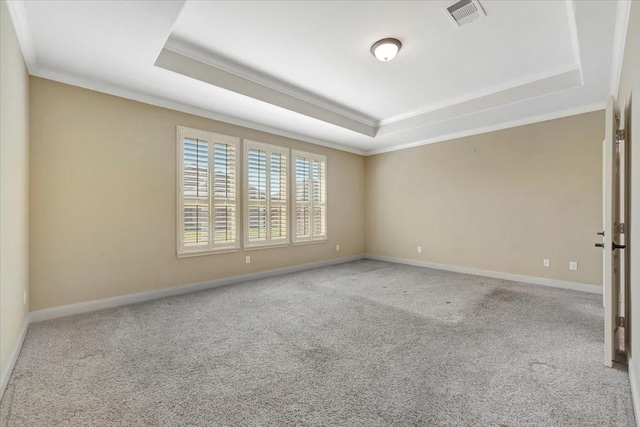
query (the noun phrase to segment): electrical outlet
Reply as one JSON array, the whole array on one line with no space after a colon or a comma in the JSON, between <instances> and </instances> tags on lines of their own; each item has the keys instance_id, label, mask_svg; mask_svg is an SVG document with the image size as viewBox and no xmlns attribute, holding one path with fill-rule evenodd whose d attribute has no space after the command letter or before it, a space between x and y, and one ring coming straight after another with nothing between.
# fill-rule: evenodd
<instances>
[{"instance_id":1,"label":"electrical outlet","mask_svg":"<svg viewBox=\"0 0 640 427\"><path fill-rule=\"evenodd\" d=\"M26 290L24 290L23 300L23 304L26 305L28 296L28 294Z\"/></svg>"},{"instance_id":2,"label":"electrical outlet","mask_svg":"<svg viewBox=\"0 0 640 427\"><path fill-rule=\"evenodd\" d=\"M420 253L422 253L422 247L420 246L417 247L417 252Z\"/></svg>"},{"instance_id":3,"label":"electrical outlet","mask_svg":"<svg viewBox=\"0 0 640 427\"><path fill-rule=\"evenodd\" d=\"M340 245L338 245L340 244L336 245L336 251L340 251Z\"/></svg>"},{"instance_id":4,"label":"electrical outlet","mask_svg":"<svg viewBox=\"0 0 640 427\"><path fill-rule=\"evenodd\" d=\"M245 258L245 262L246 264L250 264L251 262L251 258L250 256L246 256Z\"/></svg>"},{"instance_id":5,"label":"electrical outlet","mask_svg":"<svg viewBox=\"0 0 640 427\"><path fill-rule=\"evenodd\" d=\"M569 269L573 271L577 271L578 269L578 263L574 261L571 261L569 264Z\"/></svg>"},{"instance_id":6,"label":"electrical outlet","mask_svg":"<svg viewBox=\"0 0 640 427\"><path fill-rule=\"evenodd\" d=\"M550 260L548 259L543 259L543 266L546 267L550 267Z\"/></svg>"}]
</instances>

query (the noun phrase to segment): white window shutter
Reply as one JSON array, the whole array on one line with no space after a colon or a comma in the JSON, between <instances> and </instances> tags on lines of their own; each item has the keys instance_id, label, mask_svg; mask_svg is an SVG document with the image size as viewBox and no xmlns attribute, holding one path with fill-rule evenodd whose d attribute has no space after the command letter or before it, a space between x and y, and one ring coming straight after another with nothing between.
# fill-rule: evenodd
<instances>
[{"instance_id":1,"label":"white window shutter","mask_svg":"<svg viewBox=\"0 0 640 427\"><path fill-rule=\"evenodd\" d=\"M238 207L237 186L238 179L237 168L237 152L240 139L182 127L178 127L178 159L177 166L178 184L177 209L178 255L188 255L224 249L237 248L239 244L237 226Z\"/></svg>"},{"instance_id":2,"label":"white window shutter","mask_svg":"<svg viewBox=\"0 0 640 427\"><path fill-rule=\"evenodd\" d=\"M313 226L312 233L314 239L322 239L326 238L326 178L325 171L326 161L314 160L312 162L312 168L311 172L312 176L312 222Z\"/></svg>"},{"instance_id":3,"label":"white window shutter","mask_svg":"<svg viewBox=\"0 0 640 427\"><path fill-rule=\"evenodd\" d=\"M267 237L267 172L267 152L258 149L248 148L247 155L248 211L249 230L248 235L248 241L253 242L266 241Z\"/></svg>"},{"instance_id":4,"label":"white window shutter","mask_svg":"<svg viewBox=\"0 0 640 427\"><path fill-rule=\"evenodd\" d=\"M237 145L222 141L215 141L213 144L213 184L214 191L213 195L214 203L213 223L214 247L236 246L238 242L237 229Z\"/></svg>"},{"instance_id":5,"label":"white window shutter","mask_svg":"<svg viewBox=\"0 0 640 427\"><path fill-rule=\"evenodd\" d=\"M295 170L294 174L295 184L294 210L295 216L295 228L294 242L317 241L327 240L326 177L326 156L301 152L294 150L292 156L295 163Z\"/></svg>"},{"instance_id":6,"label":"white window shutter","mask_svg":"<svg viewBox=\"0 0 640 427\"><path fill-rule=\"evenodd\" d=\"M287 154L270 152L269 200L270 204L269 211L270 228L269 229L270 237L272 241L283 240L288 240L288 215L287 172Z\"/></svg>"},{"instance_id":7,"label":"white window shutter","mask_svg":"<svg viewBox=\"0 0 640 427\"><path fill-rule=\"evenodd\" d=\"M311 235L310 187L309 176L310 167L308 158L296 156L295 161L296 166L295 175L296 196L295 201L296 229L296 238L299 240L306 239L310 239Z\"/></svg>"},{"instance_id":8,"label":"white window shutter","mask_svg":"<svg viewBox=\"0 0 640 427\"><path fill-rule=\"evenodd\" d=\"M182 230L183 238L183 244L185 248L209 248L209 168L208 141L195 138L185 138L183 144L183 193L184 197L183 208L184 217Z\"/></svg>"},{"instance_id":9,"label":"white window shutter","mask_svg":"<svg viewBox=\"0 0 640 427\"><path fill-rule=\"evenodd\" d=\"M244 140L245 164L245 197L244 242L246 247L266 246L284 244L289 243L288 230L287 166L288 162L288 148L253 141Z\"/></svg>"}]
</instances>

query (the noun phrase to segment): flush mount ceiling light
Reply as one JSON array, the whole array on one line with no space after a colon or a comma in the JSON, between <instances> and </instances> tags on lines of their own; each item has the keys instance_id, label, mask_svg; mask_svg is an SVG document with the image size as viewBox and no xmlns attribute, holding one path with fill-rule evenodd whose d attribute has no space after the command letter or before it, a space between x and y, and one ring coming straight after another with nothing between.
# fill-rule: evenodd
<instances>
[{"instance_id":1,"label":"flush mount ceiling light","mask_svg":"<svg viewBox=\"0 0 640 427\"><path fill-rule=\"evenodd\" d=\"M400 41L396 39L392 38L386 38L375 42L371 48L372 54L379 60L385 62L390 60L394 58L400 49L402 45Z\"/></svg>"}]
</instances>

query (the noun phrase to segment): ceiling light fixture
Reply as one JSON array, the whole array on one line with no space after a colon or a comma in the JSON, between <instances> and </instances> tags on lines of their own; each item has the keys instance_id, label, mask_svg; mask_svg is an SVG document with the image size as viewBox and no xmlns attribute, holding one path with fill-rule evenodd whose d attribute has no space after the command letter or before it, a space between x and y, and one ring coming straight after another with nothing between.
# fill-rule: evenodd
<instances>
[{"instance_id":1,"label":"ceiling light fixture","mask_svg":"<svg viewBox=\"0 0 640 427\"><path fill-rule=\"evenodd\" d=\"M392 38L386 38L375 42L371 48L372 54L379 60L384 62L389 61L394 58L402 46L401 42L399 40Z\"/></svg>"}]
</instances>

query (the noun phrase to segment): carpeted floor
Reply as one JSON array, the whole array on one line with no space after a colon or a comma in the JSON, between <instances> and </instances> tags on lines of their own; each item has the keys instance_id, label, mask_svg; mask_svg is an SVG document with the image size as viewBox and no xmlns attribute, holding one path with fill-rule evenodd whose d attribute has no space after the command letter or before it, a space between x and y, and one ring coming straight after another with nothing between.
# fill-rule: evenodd
<instances>
[{"instance_id":1,"label":"carpeted floor","mask_svg":"<svg viewBox=\"0 0 640 427\"><path fill-rule=\"evenodd\" d=\"M109 426L113 425L280 426L634 426L628 373L602 367L603 319L601 296L414 267L365 260L31 325L0 409L3 426Z\"/></svg>"}]
</instances>

